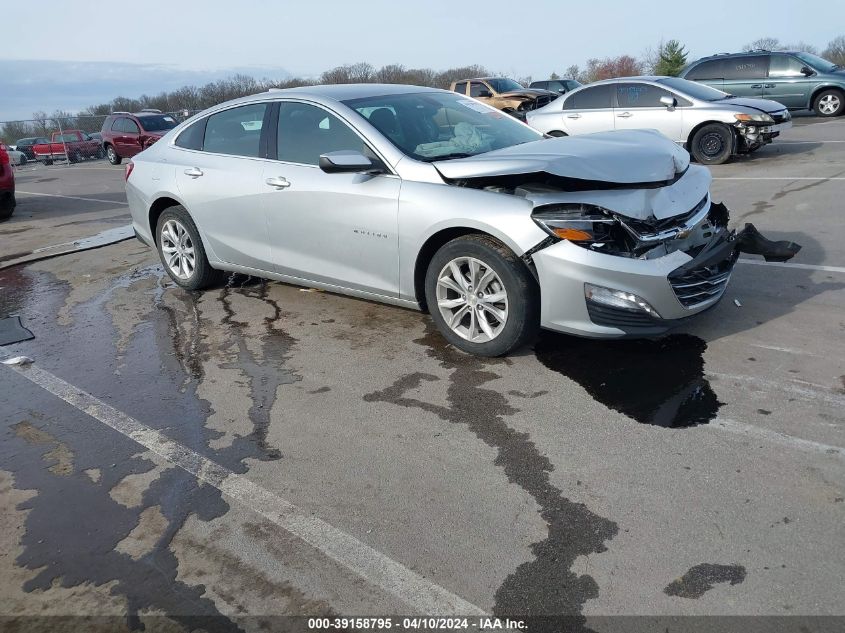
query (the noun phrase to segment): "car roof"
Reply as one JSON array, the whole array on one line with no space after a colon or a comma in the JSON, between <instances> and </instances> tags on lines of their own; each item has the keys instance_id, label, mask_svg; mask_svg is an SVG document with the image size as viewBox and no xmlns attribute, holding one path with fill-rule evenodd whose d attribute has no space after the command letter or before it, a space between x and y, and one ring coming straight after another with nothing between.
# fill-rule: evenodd
<instances>
[{"instance_id":1,"label":"car roof","mask_svg":"<svg viewBox=\"0 0 845 633\"><path fill-rule=\"evenodd\" d=\"M636 76L620 77L603 80L601 80L587 84L579 88L579 89L602 84L608 84L633 81L644 81L657 82L658 80L668 78L668 76L650 75L642 75L640 76Z\"/></svg>"},{"instance_id":2,"label":"car roof","mask_svg":"<svg viewBox=\"0 0 845 633\"><path fill-rule=\"evenodd\" d=\"M449 92L441 89L401 84L391 84L361 83L359 84L336 84L305 86L283 89L271 89L269 94L284 95L311 96L340 101L359 98L395 94L403 94L433 92ZM268 93L264 92L250 97L251 98L266 97Z\"/></svg>"}]
</instances>

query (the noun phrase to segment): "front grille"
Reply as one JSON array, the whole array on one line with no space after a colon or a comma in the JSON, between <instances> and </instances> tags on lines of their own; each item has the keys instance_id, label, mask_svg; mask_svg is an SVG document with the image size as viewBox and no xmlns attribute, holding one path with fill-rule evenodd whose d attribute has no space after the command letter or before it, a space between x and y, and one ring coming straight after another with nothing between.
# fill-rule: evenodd
<instances>
[{"instance_id":1,"label":"front grille","mask_svg":"<svg viewBox=\"0 0 845 633\"><path fill-rule=\"evenodd\" d=\"M694 207L685 213L660 220L655 219L648 221L635 220L626 218L624 223L641 235L650 235L678 227L684 226L686 222L700 211L708 201L708 196L705 195Z\"/></svg>"},{"instance_id":2,"label":"front grille","mask_svg":"<svg viewBox=\"0 0 845 633\"><path fill-rule=\"evenodd\" d=\"M690 308L719 297L723 294L728 283L737 256L733 255L727 259L714 266L699 268L691 271L683 275L674 277L670 275L669 280L675 294L678 299L684 307Z\"/></svg>"}]
</instances>

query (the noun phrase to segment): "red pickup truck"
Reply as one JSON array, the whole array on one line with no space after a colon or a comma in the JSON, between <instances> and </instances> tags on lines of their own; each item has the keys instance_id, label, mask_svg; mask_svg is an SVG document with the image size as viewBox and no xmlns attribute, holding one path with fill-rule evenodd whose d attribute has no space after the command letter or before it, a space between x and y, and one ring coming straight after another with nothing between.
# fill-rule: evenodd
<instances>
[{"instance_id":1,"label":"red pickup truck","mask_svg":"<svg viewBox=\"0 0 845 633\"><path fill-rule=\"evenodd\" d=\"M53 132L50 143L35 144L32 148L35 159L49 166L55 160L67 160L72 163L87 158L103 158L105 154L100 142L92 138L80 130L65 130L61 132Z\"/></svg>"}]
</instances>

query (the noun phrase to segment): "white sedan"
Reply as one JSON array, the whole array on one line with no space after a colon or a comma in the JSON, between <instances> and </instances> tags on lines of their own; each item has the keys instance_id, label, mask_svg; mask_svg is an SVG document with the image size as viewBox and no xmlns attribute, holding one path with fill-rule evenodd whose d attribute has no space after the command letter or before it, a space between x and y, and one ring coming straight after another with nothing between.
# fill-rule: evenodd
<instances>
[{"instance_id":1,"label":"white sedan","mask_svg":"<svg viewBox=\"0 0 845 633\"><path fill-rule=\"evenodd\" d=\"M613 79L590 84L577 89L541 108L527 113L527 123L539 131L554 136L569 136L614 130L655 129L687 149L698 162L704 164L722 164L736 154L752 152L769 143L792 124L788 109L778 102L761 99L736 97L702 84L674 77L651 76Z\"/></svg>"}]
</instances>

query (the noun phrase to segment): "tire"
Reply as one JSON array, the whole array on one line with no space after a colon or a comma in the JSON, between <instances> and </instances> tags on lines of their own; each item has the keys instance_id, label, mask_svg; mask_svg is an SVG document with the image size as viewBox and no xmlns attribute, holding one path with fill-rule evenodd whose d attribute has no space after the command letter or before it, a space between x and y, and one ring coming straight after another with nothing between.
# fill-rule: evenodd
<instances>
[{"instance_id":1,"label":"tire","mask_svg":"<svg viewBox=\"0 0 845 633\"><path fill-rule=\"evenodd\" d=\"M12 216L16 205L14 194L9 192L0 194L0 222L7 220Z\"/></svg>"},{"instance_id":2,"label":"tire","mask_svg":"<svg viewBox=\"0 0 845 633\"><path fill-rule=\"evenodd\" d=\"M176 284L188 290L200 290L216 284L223 278L223 272L213 269L208 262L198 230L185 208L181 206L168 207L160 216L156 226L155 240L158 252L166 272ZM174 253L178 261L173 261ZM191 267L191 253L193 258ZM171 263L167 262L170 257ZM180 246L176 247L177 242Z\"/></svg>"},{"instance_id":3,"label":"tire","mask_svg":"<svg viewBox=\"0 0 845 633\"><path fill-rule=\"evenodd\" d=\"M733 149L733 130L720 123L711 123L703 126L694 134L691 143L690 153L699 163L707 165L715 165L722 164L730 159Z\"/></svg>"},{"instance_id":4,"label":"tire","mask_svg":"<svg viewBox=\"0 0 845 633\"><path fill-rule=\"evenodd\" d=\"M438 250L428 265L425 281L425 297L431 317L445 339L455 347L474 355L492 357L504 355L532 341L539 330L539 288L524 262L499 241L487 235L474 234L453 239ZM476 281L483 282L483 287L471 289L472 267L475 267ZM490 297L496 295L504 297L492 302L486 301L485 292ZM446 321L446 317L458 319L453 328ZM488 329L484 329L481 323L482 318ZM443 301L454 303L442 306Z\"/></svg>"},{"instance_id":5,"label":"tire","mask_svg":"<svg viewBox=\"0 0 845 633\"><path fill-rule=\"evenodd\" d=\"M114 165L118 165L122 163L122 158L117 154L115 148L111 145L106 145L106 155L110 164Z\"/></svg>"},{"instance_id":6,"label":"tire","mask_svg":"<svg viewBox=\"0 0 845 633\"><path fill-rule=\"evenodd\" d=\"M827 118L841 115L845 110L845 95L842 91L835 89L826 89L817 94L813 101L813 109L817 116Z\"/></svg>"},{"instance_id":7,"label":"tire","mask_svg":"<svg viewBox=\"0 0 845 633\"><path fill-rule=\"evenodd\" d=\"M68 162L71 163L78 163L82 161L83 160L82 156L79 151L74 151L71 155Z\"/></svg>"},{"instance_id":8,"label":"tire","mask_svg":"<svg viewBox=\"0 0 845 633\"><path fill-rule=\"evenodd\" d=\"M565 132L558 130L555 130L548 132L548 135L554 137L564 137L568 136Z\"/></svg>"},{"instance_id":9,"label":"tire","mask_svg":"<svg viewBox=\"0 0 845 633\"><path fill-rule=\"evenodd\" d=\"M22 153L18 163L18 166L22 166L27 164L28 160L26 155Z\"/></svg>"},{"instance_id":10,"label":"tire","mask_svg":"<svg viewBox=\"0 0 845 633\"><path fill-rule=\"evenodd\" d=\"M44 158L43 163L46 166L50 166L53 164L53 160L51 159L45 159Z\"/></svg>"}]
</instances>

